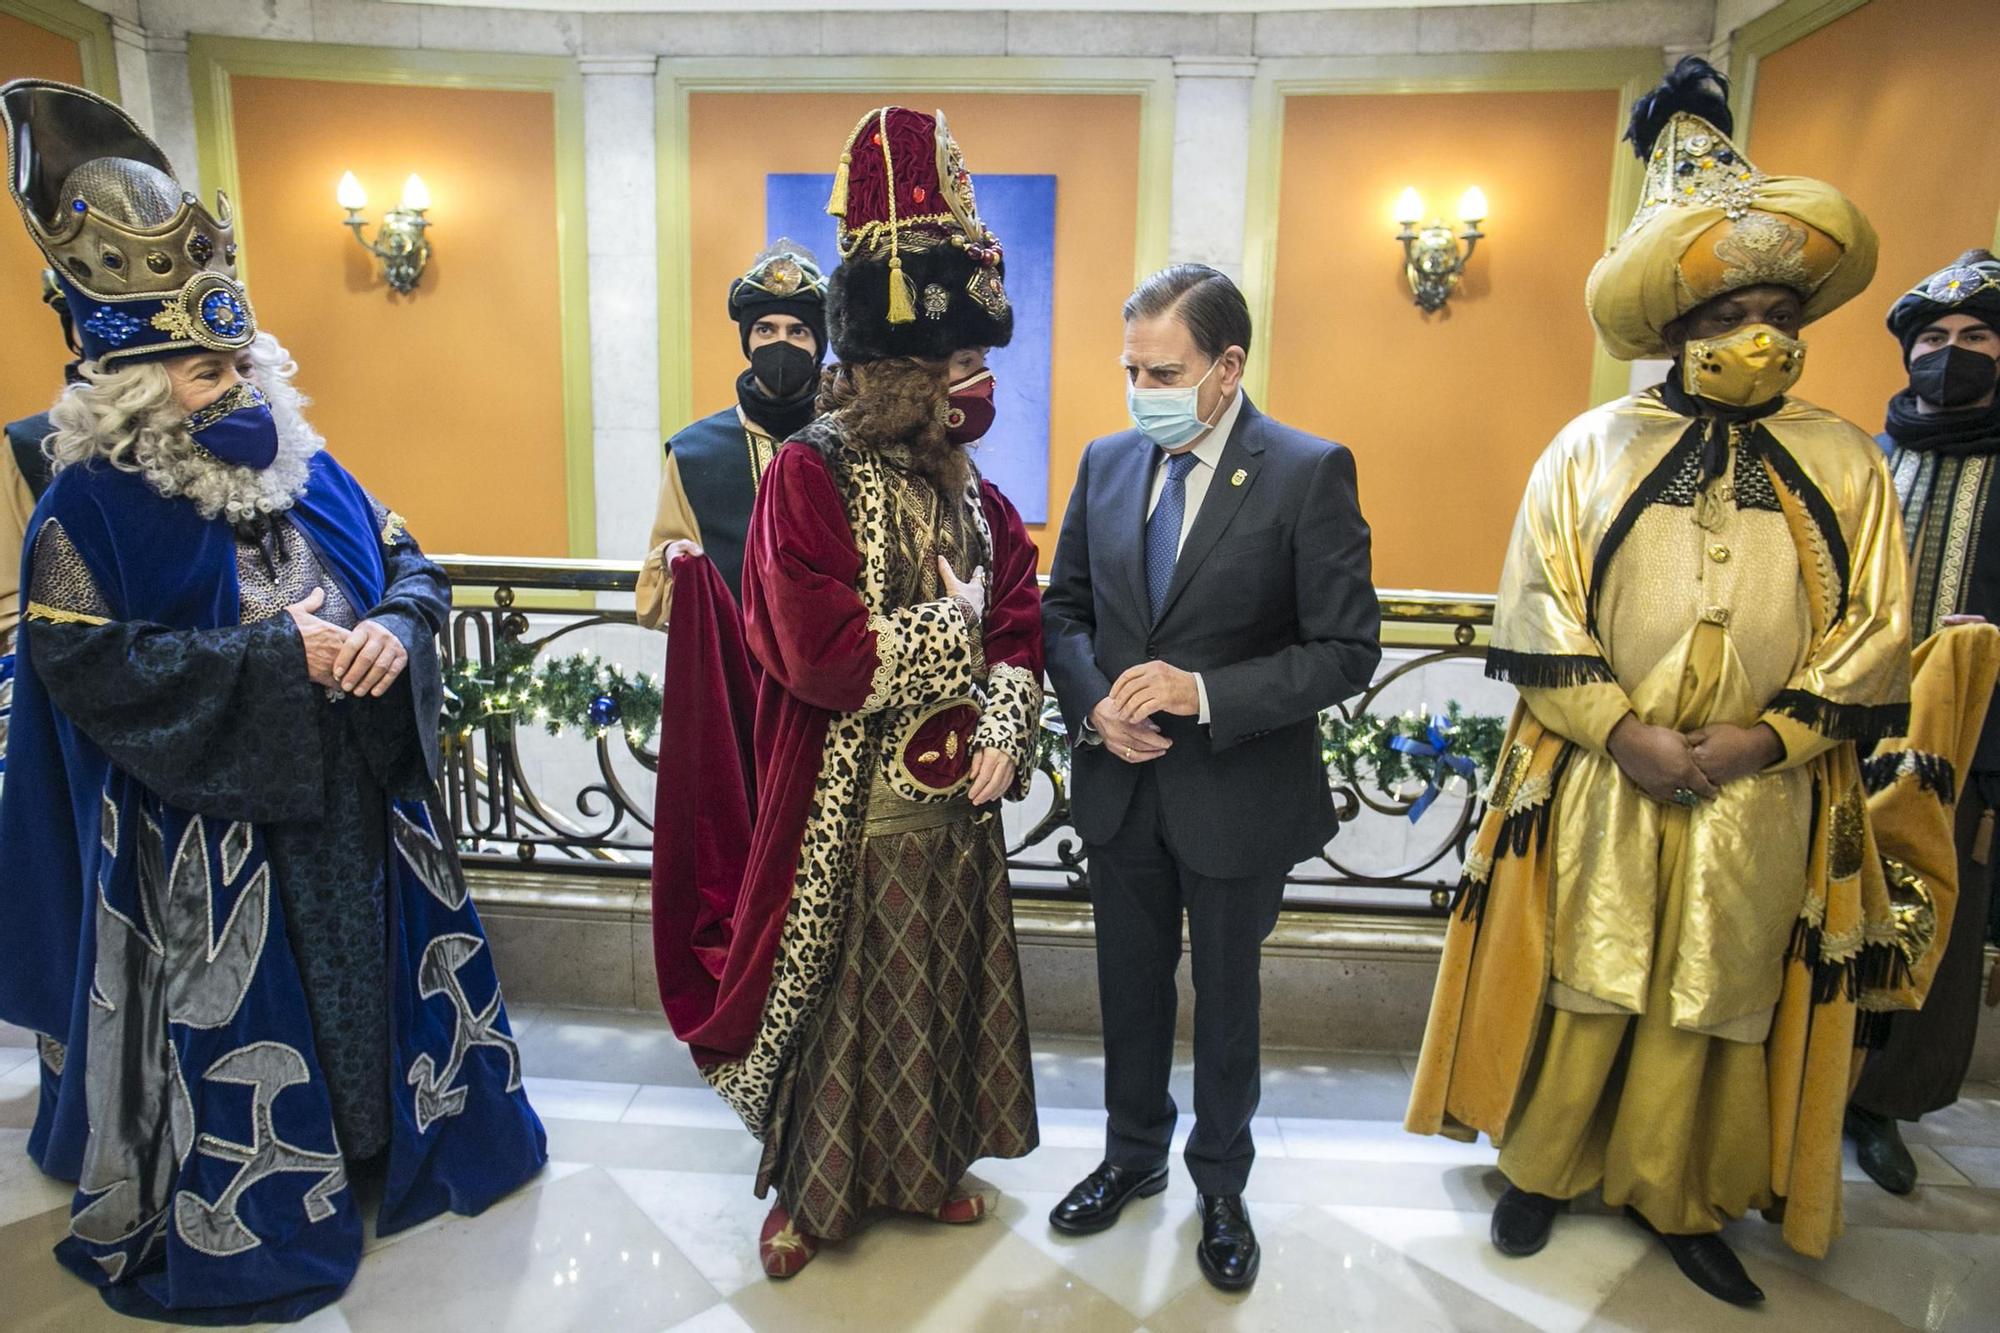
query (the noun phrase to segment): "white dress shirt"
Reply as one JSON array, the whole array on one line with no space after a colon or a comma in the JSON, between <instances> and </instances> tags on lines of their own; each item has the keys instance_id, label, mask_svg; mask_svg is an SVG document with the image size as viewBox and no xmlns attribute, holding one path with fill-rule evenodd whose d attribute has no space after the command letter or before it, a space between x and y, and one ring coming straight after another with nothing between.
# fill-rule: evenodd
<instances>
[{"instance_id":1,"label":"white dress shirt","mask_svg":"<svg viewBox=\"0 0 2000 1333\"><path fill-rule=\"evenodd\" d=\"M1244 395L1239 386L1215 426L1199 439L1191 450L1197 462L1184 476L1185 502L1176 553L1185 545L1219 465L1223 451L1241 413ZM1154 470L1147 510L1149 520L1163 493L1167 481L1166 452L1162 451ZM1198 696L1198 721L1205 726L1211 719L1208 695L1201 675L1193 672Z\"/></svg>"}]
</instances>

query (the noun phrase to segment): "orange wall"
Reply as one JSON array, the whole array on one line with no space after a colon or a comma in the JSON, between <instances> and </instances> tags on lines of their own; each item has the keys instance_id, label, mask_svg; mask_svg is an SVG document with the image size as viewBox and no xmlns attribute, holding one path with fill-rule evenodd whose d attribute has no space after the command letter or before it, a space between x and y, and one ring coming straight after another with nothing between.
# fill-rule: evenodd
<instances>
[{"instance_id":1,"label":"orange wall","mask_svg":"<svg viewBox=\"0 0 2000 1333\"><path fill-rule=\"evenodd\" d=\"M1139 99L1135 96L902 93L895 100L925 110L942 107L976 181L984 173L1038 173L1058 176L1052 348L1049 525L1032 528L1046 570L1083 447L1090 439L1128 427L1118 360L1122 344L1120 309L1135 279L1135 224L1138 208ZM743 362L738 332L724 310L728 280L741 272L764 242L765 176L773 172L831 172L853 123L884 100L880 95L800 94L697 94L690 99L689 151L692 206L692 377L696 413L704 415L730 403ZM829 270L838 256L821 255Z\"/></svg>"},{"instance_id":2,"label":"orange wall","mask_svg":"<svg viewBox=\"0 0 2000 1333\"><path fill-rule=\"evenodd\" d=\"M19 335L10 338L5 356L0 356L0 422L11 421L46 410L62 388L62 367L70 357L61 339L59 323L39 300L45 258L30 239L9 199L0 218L0 311L6 311L5 326ZM0 13L0 83L19 77L49 78L80 85L83 80L81 53L77 43L10 15Z\"/></svg>"},{"instance_id":3,"label":"orange wall","mask_svg":"<svg viewBox=\"0 0 2000 1333\"><path fill-rule=\"evenodd\" d=\"M1602 251L1619 110L1617 94L1609 91L1298 96L1286 100L1274 298L1269 328L1256 331L1269 364L1268 410L1288 423L1349 445L1357 457L1363 509L1374 530L1377 586L1487 592L1496 587L1506 541L1531 464L1564 422L1588 406L1594 334L1582 306L1585 276ZM1490 199L1486 233L1457 292L1444 310L1427 317L1413 302L1394 237L1394 201L1406 185L1418 188L1432 216L1455 217L1459 196L1473 183Z\"/></svg>"},{"instance_id":4,"label":"orange wall","mask_svg":"<svg viewBox=\"0 0 2000 1333\"><path fill-rule=\"evenodd\" d=\"M553 105L550 94L239 77L232 80L242 231L251 297L260 322L296 355L312 418L333 451L379 498L405 515L432 552L568 555ZM396 295L342 223L334 186L351 169L368 190L370 225L399 200L404 177L415 170L431 189L434 257L412 296Z\"/></svg>"},{"instance_id":5,"label":"orange wall","mask_svg":"<svg viewBox=\"0 0 2000 1333\"><path fill-rule=\"evenodd\" d=\"M1875 282L1852 303L1806 330L1812 352L1801 395L1847 416L1872 432L1881 428L1887 397L1907 383L1898 347L1882 323L1889 306L1918 281L1973 246L1991 246L2000 209L2000 44L2000 4L1992 0L1875 0L1759 63L1748 153L1763 171L1823 177L1849 194L1874 224L1882 243Z\"/></svg>"}]
</instances>

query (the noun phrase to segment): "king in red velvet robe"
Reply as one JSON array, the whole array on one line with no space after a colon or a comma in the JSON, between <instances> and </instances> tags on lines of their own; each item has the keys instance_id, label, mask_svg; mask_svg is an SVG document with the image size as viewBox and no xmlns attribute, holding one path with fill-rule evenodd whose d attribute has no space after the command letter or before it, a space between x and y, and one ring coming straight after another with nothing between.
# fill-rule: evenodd
<instances>
[{"instance_id":1,"label":"king in red velvet robe","mask_svg":"<svg viewBox=\"0 0 2000 1333\"><path fill-rule=\"evenodd\" d=\"M799 1228L823 1240L845 1236L870 1206L929 1214L948 1202L965 1167L981 1156L1022 1156L1037 1144L1031 1070L998 804L972 807L965 795L974 752L990 746L1015 761L1014 797L1026 790L1041 710L1042 650L1035 548L1012 505L988 482L942 495L895 454L851 442L828 417L779 451L763 483L747 540L740 630L727 591L704 559L676 561L656 828L655 933L663 1006L710 1081L766 1144L758 1193L774 1187ZM941 586L937 557L961 572L988 570L989 602L977 626Z\"/></svg>"}]
</instances>

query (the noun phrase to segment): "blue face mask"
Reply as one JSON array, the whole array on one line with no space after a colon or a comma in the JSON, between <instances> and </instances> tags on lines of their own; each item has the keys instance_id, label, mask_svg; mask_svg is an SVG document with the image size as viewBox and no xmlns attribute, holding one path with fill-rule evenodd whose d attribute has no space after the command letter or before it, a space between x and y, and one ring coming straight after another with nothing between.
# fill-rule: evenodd
<instances>
[{"instance_id":1,"label":"blue face mask","mask_svg":"<svg viewBox=\"0 0 2000 1333\"><path fill-rule=\"evenodd\" d=\"M260 470L271 465L279 450L279 433L265 396L249 383L238 383L217 399L188 417L185 426L197 445L224 462Z\"/></svg>"},{"instance_id":2,"label":"blue face mask","mask_svg":"<svg viewBox=\"0 0 2000 1333\"><path fill-rule=\"evenodd\" d=\"M1138 430L1158 447L1172 451L1195 439L1213 424L1201 421L1198 412L1198 390L1220 362L1212 362L1208 372L1192 386L1143 390L1135 385L1128 387L1128 410Z\"/></svg>"}]
</instances>

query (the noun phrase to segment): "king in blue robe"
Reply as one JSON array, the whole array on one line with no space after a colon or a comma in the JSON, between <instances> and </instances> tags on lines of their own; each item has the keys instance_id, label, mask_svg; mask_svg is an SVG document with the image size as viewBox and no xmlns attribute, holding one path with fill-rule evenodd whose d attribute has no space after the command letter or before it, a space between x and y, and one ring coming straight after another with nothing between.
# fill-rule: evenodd
<instances>
[{"instance_id":1,"label":"king in blue robe","mask_svg":"<svg viewBox=\"0 0 2000 1333\"><path fill-rule=\"evenodd\" d=\"M435 782L441 677L435 637L449 610L449 584L396 518L325 452L300 415L285 353L256 324L237 282L226 203L211 213L174 185L166 158L115 105L63 85L21 80L0 88L0 119L20 161L9 182L32 235L61 274L82 335L88 379L54 409L56 474L29 521L7 780L0 802L0 1018L39 1033L42 1094L28 1150L43 1171L78 1184L59 1260L125 1313L209 1324L298 1318L337 1298L355 1274L363 1242L353 1176L379 1178L378 1232L395 1233L447 1210L475 1214L534 1176L547 1161L544 1130L527 1100L497 976L441 811ZM141 384L120 372L152 360L244 379L149 443L102 405ZM314 678L313 645L343 630L367 637L402 668L349 691ZM105 254L127 261L120 283L101 273ZM91 420L108 434L80 453Z\"/></svg>"}]
</instances>

